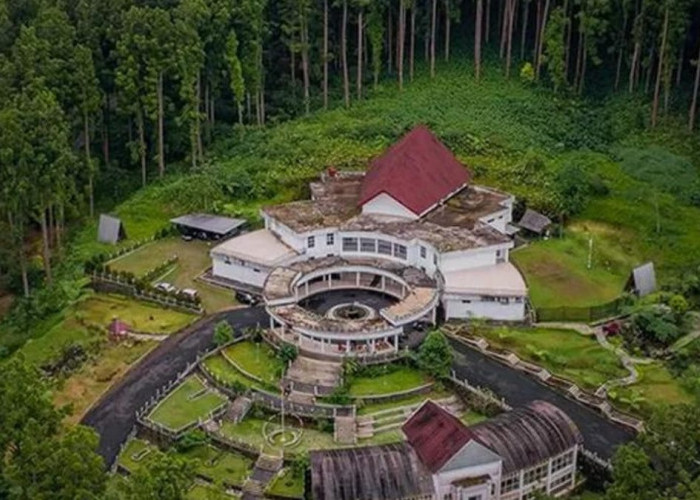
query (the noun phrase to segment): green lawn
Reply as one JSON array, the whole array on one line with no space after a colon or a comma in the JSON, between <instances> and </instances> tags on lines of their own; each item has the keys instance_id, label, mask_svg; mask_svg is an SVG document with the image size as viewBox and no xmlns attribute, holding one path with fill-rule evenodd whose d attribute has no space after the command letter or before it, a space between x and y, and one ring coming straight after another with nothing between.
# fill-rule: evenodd
<instances>
[{"instance_id":1,"label":"green lawn","mask_svg":"<svg viewBox=\"0 0 700 500\"><path fill-rule=\"evenodd\" d=\"M96 334L86 328L91 324L107 327L113 318L118 318L124 321L134 329L151 333L166 334L173 333L181 329L197 318L193 315L153 306L147 303L115 295L91 294L74 304L54 319L54 325L42 336L28 341L20 350L28 361L40 364L54 357L64 345L75 343L85 344L97 338Z\"/></svg>"},{"instance_id":2,"label":"green lawn","mask_svg":"<svg viewBox=\"0 0 700 500\"><path fill-rule=\"evenodd\" d=\"M433 389L427 394L419 394L384 402L365 404L358 407L358 414L363 415L405 406L418 404L428 399L432 399L434 401L446 398L452 394L448 391L443 389Z\"/></svg>"},{"instance_id":3,"label":"green lawn","mask_svg":"<svg viewBox=\"0 0 700 500\"><path fill-rule=\"evenodd\" d=\"M180 385L155 407L147 418L172 430L177 430L208 415L212 411L219 407L226 399L226 397L208 388L205 393L200 393L207 388L198 377L193 375L185 379Z\"/></svg>"},{"instance_id":4,"label":"green lawn","mask_svg":"<svg viewBox=\"0 0 700 500\"><path fill-rule=\"evenodd\" d=\"M303 499L305 490L304 483L304 476L295 474L293 472L290 468L284 468L276 478L275 477L266 490L266 493L281 497L296 499Z\"/></svg>"},{"instance_id":5,"label":"green lawn","mask_svg":"<svg viewBox=\"0 0 700 500\"><path fill-rule=\"evenodd\" d=\"M223 422L220 432L224 435L243 441L257 448L263 446L266 450L271 448L263 437L262 430L266 420L252 417L248 417L239 423ZM322 432L310 427L304 427L302 430L302 438L296 445L287 449L293 452L299 452L317 449L326 449L339 447L343 446L334 441L332 432ZM293 424L288 423L286 428L296 428Z\"/></svg>"},{"instance_id":6,"label":"green lawn","mask_svg":"<svg viewBox=\"0 0 700 500\"><path fill-rule=\"evenodd\" d=\"M118 464L128 470L133 472L139 467L149 462L153 456L154 452L158 450L156 446L144 440L135 438L128 441L126 445L120 454L117 460Z\"/></svg>"},{"instance_id":7,"label":"green lawn","mask_svg":"<svg viewBox=\"0 0 700 500\"><path fill-rule=\"evenodd\" d=\"M656 406L666 404L670 405L690 402L692 397L682 386L679 380L674 378L661 361L646 365L637 365L639 376L638 382L630 386L611 389L609 396L623 407L636 412L647 414Z\"/></svg>"},{"instance_id":8,"label":"green lawn","mask_svg":"<svg viewBox=\"0 0 700 500\"><path fill-rule=\"evenodd\" d=\"M615 354L601 347L592 336L585 336L572 330L567 330L536 328L516 328L502 327L500 328L483 328L477 333L487 339L491 345L513 352L523 359L541 365L552 373L569 379L584 388L595 389L609 379L622 377L628 374Z\"/></svg>"},{"instance_id":9,"label":"green lawn","mask_svg":"<svg viewBox=\"0 0 700 500\"><path fill-rule=\"evenodd\" d=\"M242 485L251 472L254 464L252 460L240 454L226 451L217 448L210 445L200 445L182 454L187 458L195 460L197 473L208 478L213 482L219 484L223 483L234 486L242 486Z\"/></svg>"},{"instance_id":10,"label":"green lawn","mask_svg":"<svg viewBox=\"0 0 700 500\"><path fill-rule=\"evenodd\" d=\"M206 358L203 362L205 369L216 378L220 379L225 385L231 385L237 382L249 387L254 387L263 388L258 382L247 377L237 369L227 360L220 354L219 354Z\"/></svg>"},{"instance_id":11,"label":"green lawn","mask_svg":"<svg viewBox=\"0 0 700 500\"><path fill-rule=\"evenodd\" d=\"M198 276L211 266L209 251L214 243L195 240L187 242L178 237L172 237L159 240L146 244L133 252L117 258L109 263L110 267L119 271L123 270L131 272L138 276L142 275L161 264L172 256L177 256L179 261L164 275L157 279L168 282L179 288L193 288L199 291L202 302L207 312L213 312L230 307L235 304L233 292L195 280Z\"/></svg>"},{"instance_id":12,"label":"green lawn","mask_svg":"<svg viewBox=\"0 0 700 500\"><path fill-rule=\"evenodd\" d=\"M213 486L201 484L195 484L187 492L185 498L188 500L236 500L240 498L240 495L231 495Z\"/></svg>"},{"instance_id":13,"label":"green lawn","mask_svg":"<svg viewBox=\"0 0 700 500\"><path fill-rule=\"evenodd\" d=\"M567 230L564 237L534 242L528 246L511 253L512 260L524 274L529 290L530 299L535 307L588 306L609 302L620 295L631 269L640 262L627 252L624 233L604 225L588 221L571 225ZM588 266L589 236L593 236L593 249L590 270Z\"/></svg>"},{"instance_id":14,"label":"green lawn","mask_svg":"<svg viewBox=\"0 0 700 500\"><path fill-rule=\"evenodd\" d=\"M246 372L261 379L265 383L277 387L279 383L280 377L285 367L283 363L277 358L274 350L264 342L256 343L249 341L242 341L234 344L228 347L224 350L224 354Z\"/></svg>"},{"instance_id":15,"label":"green lawn","mask_svg":"<svg viewBox=\"0 0 700 500\"><path fill-rule=\"evenodd\" d=\"M354 397L361 397L365 396L387 394L407 390L418 387L431 382L430 378L421 371L408 367L401 366L393 371L376 377L361 377L353 378L350 387L350 394Z\"/></svg>"}]
</instances>

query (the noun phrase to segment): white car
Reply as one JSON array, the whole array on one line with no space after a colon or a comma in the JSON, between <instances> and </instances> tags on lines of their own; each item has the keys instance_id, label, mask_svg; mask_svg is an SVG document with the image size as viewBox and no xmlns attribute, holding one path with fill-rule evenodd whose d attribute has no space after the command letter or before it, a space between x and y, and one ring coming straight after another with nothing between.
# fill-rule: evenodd
<instances>
[{"instance_id":1,"label":"white car","mask_svg":"<svg viewBox=\"0 0 700 500\"><path fill-rule=\"evenodd\" d=\"M177 288L171 284L166 282L159 282L154 285L154 289L160 290L167 293L172 293L178 290L177 289Z\"/></svg>"},{"instance_id":2,"label":"white car","mask_svg":"<svg viewBox=\"0 0 700 500\"><path fill-rule=\"evenodd\" d=\"M181 291L182 294L192 300L196 299L198 296L198 291L195 289L190 288L186 288Z\"/></svg>"}]
</instances>

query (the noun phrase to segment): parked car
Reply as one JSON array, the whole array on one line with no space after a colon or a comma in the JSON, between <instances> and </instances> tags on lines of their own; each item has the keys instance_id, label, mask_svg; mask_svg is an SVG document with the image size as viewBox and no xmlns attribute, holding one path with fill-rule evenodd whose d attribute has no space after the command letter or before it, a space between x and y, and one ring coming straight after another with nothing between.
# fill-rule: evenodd
<instances>
[{"instance_id":1,"label":"parked car","mask_svg":"<svg viewBox=\"0 0 700 500\"><path fill-rule=\"evenodd\" d=\"M259 297L251 293L243 291L236 291L235 296L236 300L241 303L253 306L259 303L260 300Z\"/></svg>"},{"instance_id":2,"label":"parked car","mask_svg":"<svg viewBox=\"0 0 700 500\"><path fill-rule=\"evenodd\" d=\"M193 240L193 236L189 234L182 234L181 236L182 240L188 242Z\"/></svg>"},{"instance_id":3,"label":"parked car","mask_svg":"<svg viewBox=\"0 0 700 500\"><path fill-rule=\"evenodd\" d=\"M182 295L186 296L187 298L191 300L195 300L198 296L198 291L195 289L190 288L186 288L186 289L181 290Z\"/></svg>"},{"instance_id":4,"label":"parked car","mask_svg":"<svg viewBox=\"0 0 700 500\"><path fill-rule=\"evenodd\" d=\"M173 293L177 291L177 288L173 285L169 283L165 282L159 282L154 285L154 289L160 290L167 293Z\"/></svg>"}]
</instances>

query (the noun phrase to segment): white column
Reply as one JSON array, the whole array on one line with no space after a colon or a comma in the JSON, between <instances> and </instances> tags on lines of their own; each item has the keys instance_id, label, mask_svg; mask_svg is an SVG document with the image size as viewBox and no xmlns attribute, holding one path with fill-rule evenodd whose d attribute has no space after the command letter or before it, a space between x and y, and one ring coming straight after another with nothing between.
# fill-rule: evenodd
<instances>
[{"instance_id":1,"label":"white column","mask_svg":"<svg viewBox=\"0 0 700 500\"><path fill-rule=\"evenodd\" d=\"M519 476L518 493L518 498L521 499L523 498L524 478L524 469L521 469Z\"/></svg>"},{"instance_id":2,"label":"white column","mask_svg":"<svg viewBox=\"0 0 700 500\"><path fill-rule=\"evenodd\" d=\"M360 282L360 273L358 270L356 273L356 286L358 286L359 288Z\"/></svg>"},{"instance_id":3,"label":"white column","mask_svg":"<svg viewBox=\"0 0 700 500\"><path fill-rule=\"evenodd\" d=\"M382 275L381 280L381 289L383 292L386 288L386 277Z\"/></svg>"},{"instance_id":4,"label":"white column","mask_svg":"<svg viewBox=\"0 0 700 500\"><path fill-rule=\"evenodd\" d=\"M329 289L332 288L332 274L328 274L327 277L328 283L328 287Z\"/></svg>"},{"instance_id":5,"label":"white column","mask_svg":"<svg viewBox=\"0 0 700 500\"><path fill-rule=\"evenodd\" d=\"M394 351L397 352L398 352L398 335L395 335L394 338Z\"/></svg>"},{"instance_id":6,"label":"white column","mask_svg":"<svg viewBox=\"0 0 700 500\"><path fill-rule=\"evenodd\" d=\"M346 340L346 354L349 354L350 352L350 340Z\"/></svg>"},{"instance_id":7,"label":"white column","mask_svg":"<svg viewBox=\"0 0 700 500\"><path fill-rule=\"evenodd\" d=\"M571 487L572 489L575 485L576 481L576 475L577 457L579 445L575 445L573 449L573 461L571 467Z\"/></svg>"},{"instance_id":8,"label":"white column","mask_svg":"<svg viewBox=\"0 0 700 500\"><path fill-rule=\"evenodd\" d=\"M270 317L269 320L270 330L274 330L275 325L274 321L272 317Z\"/></svg>"},{"instance_id":9,"label":"white column","mask_svg":"<svg viewBox=\"0 0 700 500\"><path fill-rule=\"evenodd\" d=\"M552 467L552 463L553 459L551 457L548 461L547 467L546 488L546 493L548 494L550 493L551 483Z\"/></svg>"},{"instance_id":10,"label":"white column","mask_svg":"<svg viewBox=\"0 0 700 500\"><path fill-rule=\"evenodd\" d=\"M376 340L374 339L370 339L369 344L370 348L369 351L370 353L374 353L375 352L375 348Z\"/></svg>"},{"instance_id":11,"label":"white column","mask_svg":"<svg viewBox=\"0 0 700 500\"><path fill-rule=\"evenodd\" d=\"M309 293L309 281L306 281L305 286L305 295L308 295Z\"/></svg>"}]
</instances>

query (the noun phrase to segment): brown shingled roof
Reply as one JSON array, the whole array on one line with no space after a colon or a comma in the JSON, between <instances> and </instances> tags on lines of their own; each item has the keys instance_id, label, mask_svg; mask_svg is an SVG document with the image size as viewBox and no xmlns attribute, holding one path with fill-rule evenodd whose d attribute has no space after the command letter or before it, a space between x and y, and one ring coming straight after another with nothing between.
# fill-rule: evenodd
<instances>
[{"instance_id":1,"label":"brown shingled roof","mask_svg":"<svg viewBox=\"0 0 700 500\"><path fill-rule=\"evenodd\" d=\"M468 170L458 161L450 150L424 125L418 125L381 156L373 160L362 185L359 204L362 205L382 193L386 193L416 214L420 215L446 197L466 185L470 177Z\"/></svg>"},{"instance_id":2,"label":"brown shingled roof","mask_svg":"<svg viewBox=\"0 0 700 500\"><path fill-rule=\"evenodd\" d=\"M435 473L440 470L445 463L464 447L466 443L475 438L474 434L459 420L434 402L428 400L409 418L402 428L407 439L418 455L423 463L431 472Z\"/></svg>"}]
</instances>

